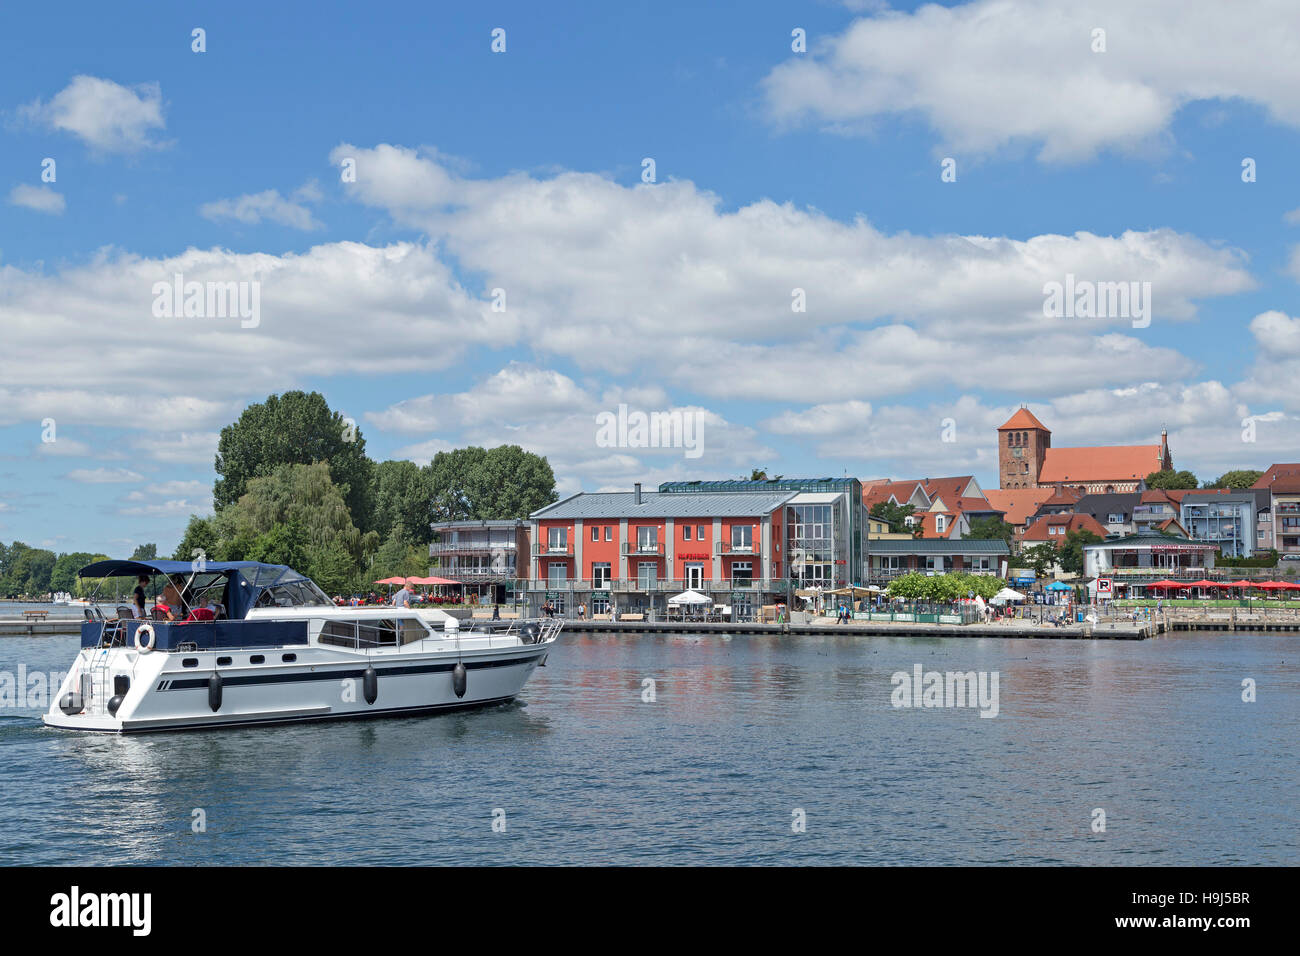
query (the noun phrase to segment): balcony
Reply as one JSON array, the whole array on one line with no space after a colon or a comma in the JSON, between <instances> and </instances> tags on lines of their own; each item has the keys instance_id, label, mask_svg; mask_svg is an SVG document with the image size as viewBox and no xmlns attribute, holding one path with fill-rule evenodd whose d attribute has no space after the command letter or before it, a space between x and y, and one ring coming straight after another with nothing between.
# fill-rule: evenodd
<instances>
[{"instance_id":1,"label":"balcony","mask_svg":"<svg viewBox=\"0 0 1300 956\"><path fill-rule=\"evenodd\" d=\"M430 555L454 555L458 554L489 555L496 553L514 553L517 549L517 542L513 539L508 542L436 542L429 545Z\"/></svg>"},{"instance_id":2,"label":"balcony","mask_svg":"<svg viewBox=\"0 0 1300 956\"><path fill-rule=\"evenodd\" d=\"M754 555L756 552L752 544L739 544L721 541L716 541L714 547L714 555Z\"/></svg>"},{"instance_id":3,"label":"balcony","mask_svg":"<svg viewBox=\"0 0 1300 956\"><path fill-rule=\"evenodd\" d=\"M532 546L532 556L538 556L571 557L573 554L573 546L572 542L565 542L563 543L534 543Z\"/></svg>"},{"instance_id":4,"label":"balcony","mask_svg":"<svg viewBox=\"0 0 1300 956\"><path fill-rule=\"evenodd\" d=\"M662 557L664 553L664 542L653 541L655 542L621 542L620 553L626 556Z\"/></svg>"}]
</instances>

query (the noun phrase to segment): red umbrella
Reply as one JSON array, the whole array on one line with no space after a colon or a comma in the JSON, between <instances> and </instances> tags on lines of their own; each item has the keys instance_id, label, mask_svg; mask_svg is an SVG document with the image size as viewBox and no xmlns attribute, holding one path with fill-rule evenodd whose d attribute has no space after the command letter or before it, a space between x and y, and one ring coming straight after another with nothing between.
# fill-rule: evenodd
<instances>
[{"instance_id":1,"label":"red umbrella","mask_svg":"<svg viewBox=\"0 0 1300 956\"><path fill-rule=\"evenodd\" d=\"M375 581L374 583L391 585L398 584L398 585L406 583L406 579L401 577L395 576Z\"/></svg>"},{"instance_id":2,"label":"red umbrella","mask_svg":"<svg viewBox=\"0 0 1300 956\"><path fill-rule=\"evenodd\" d=\"M1257 582L1246 580L1241 580L1236 582L1232 582L1229 584L1223 586L1227 587L1233 587L1250 588L1259 586Z\"/></svg>"},{"instance_id":3,"label":"red umbrella","mask_svg":"<svg viewBox=\"0 0 1300 956\"><path fill-rule=\"evenodd\" d=\"M1152 588L1160 588L1164 589L1175 588L1185 588L1190 586L1181 582L1166 579L1154 582L1148 584L1147 587Z\"/></svg>"},{"instance_id":4,"label":"red umbrella","mask_svg":"<svg viewBox=\"0 0 1300 956\"><path fill-rule=\"evenodd\" d=\"M1217 582L1211 581L1207 579L1202 579L1202 580L1190 583L1186 587L1218 588L1222 586Z\"/></svg>"}]
</instances>

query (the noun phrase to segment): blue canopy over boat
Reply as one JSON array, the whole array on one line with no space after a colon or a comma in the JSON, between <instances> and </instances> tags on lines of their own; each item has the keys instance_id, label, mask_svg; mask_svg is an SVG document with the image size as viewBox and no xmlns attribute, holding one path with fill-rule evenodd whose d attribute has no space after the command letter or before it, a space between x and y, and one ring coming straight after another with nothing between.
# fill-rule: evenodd
<instances>
[{"instance_id":1,"label":"blue canopy over boat","mask_svg":"<svg viewBox=\"0 0 1300 956\"><path fill-rule=\"evenodd\" d=\"M173 560L109 560L97 561L80 569L78 577L95 578L161 574L189 580L204 579L210 582L222 577L228 578L222 601L231 619L240 620L255 606L299 606L305 604L329 604L328 599L311 580L288 566L246 561L214 562L192 562Z\"/></svg>"},{"instance_id":2,"label":"blue canopy over boat","mask_svg":"<svg viewBox=\"0 0 1300 956\"><path fill-rule=\"evenodd\" d=\"M78 571L78 576L87 578L163 574L186 574L199 571L221 573L251 568L273 568L282 572L290 569L285 565L270 565L248 561L220 562L204 561L201 566L196 562L173 560L123 560L107 559L87 565Z\"/></svg>"}]
</instances>

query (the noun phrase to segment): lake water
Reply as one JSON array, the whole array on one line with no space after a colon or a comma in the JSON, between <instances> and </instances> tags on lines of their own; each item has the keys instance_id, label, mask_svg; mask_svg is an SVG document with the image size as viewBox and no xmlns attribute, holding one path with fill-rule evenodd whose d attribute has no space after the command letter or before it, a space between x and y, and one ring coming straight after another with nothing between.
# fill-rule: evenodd
<instances>
[{"instance_id":1,"label":"lake water","mask_svg":"<svg viewBox=\"0 0 1300 956\"><path fill-rule=\"evenodd\" d=\"M81 735L45 729L34 708L0 708L0 863L53 864L544 864L1297 864L1297 738L1300 727L1300 634L1184 634L1143 642L958 639L566 635L514 705L434 717L128 737ZM967 708L894 708L890 676L918 665L928 670L998 672L1000 713L990 720ZM76 654L76 637L0 638L0 670L64 670ZM1257 702L1241 701L1245 677L1257 682ZM206 833L191 831L196 808L206 815ZM655 680L656 701L641 700L646 678ZM1105 833L1091 830L1098 809L1105 812ZM493 831L494 811L504 811L505 832ZM791 828L802 812L806 831Z\"/></svg>"}]
</instances>

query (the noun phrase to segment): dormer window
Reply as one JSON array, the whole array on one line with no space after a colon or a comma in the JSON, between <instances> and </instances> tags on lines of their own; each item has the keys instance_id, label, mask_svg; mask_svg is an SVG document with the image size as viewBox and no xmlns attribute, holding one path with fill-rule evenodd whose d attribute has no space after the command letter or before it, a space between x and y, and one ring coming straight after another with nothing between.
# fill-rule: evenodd
<instances>
[{"instance_id":1,"label":"dormer window","mask_svg":"<svg viewBox=\"0 0 1300 956\"><path fill-rule=\"evenodd\" d=\"M938 515L936 518L936 531L941 533L944 532L946 524L946 518L942 515Z\"/></svg>"}]
</instances>

